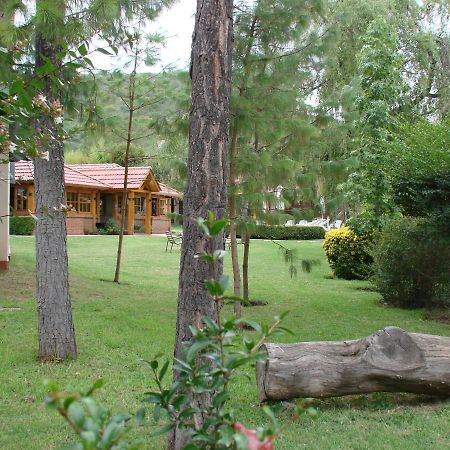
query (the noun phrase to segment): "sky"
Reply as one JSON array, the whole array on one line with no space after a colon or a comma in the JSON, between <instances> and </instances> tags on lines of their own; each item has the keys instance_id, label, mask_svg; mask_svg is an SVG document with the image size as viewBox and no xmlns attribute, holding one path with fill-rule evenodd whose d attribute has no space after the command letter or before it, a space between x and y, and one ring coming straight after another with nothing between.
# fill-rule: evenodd
<instances>
[{"instance_id":1,"label":"sky","mask_svg":"<svg viewBox=\"0 0 450 450\"><path fill-rule=\"evenodd\" d=\"M196 0L178 0L172 7L166 10L159 16L157 20L151 23L147 26L146 31L151 33L158 32L164 34L166 38L166 42L165 46L161 48L160 56L161 58L160 63L152 67L141 65L138 70L140 72L159 72L164 68L169 66L179 69L187 69L189 65L191 47L192 35L194 27L194 16L196 8ZM95 66L99 69L109 70L117 68L123 64L123 59L119 59L119 64L116 58L112 58L97 52L92 58Z\"/></svg>"}]
</instances>

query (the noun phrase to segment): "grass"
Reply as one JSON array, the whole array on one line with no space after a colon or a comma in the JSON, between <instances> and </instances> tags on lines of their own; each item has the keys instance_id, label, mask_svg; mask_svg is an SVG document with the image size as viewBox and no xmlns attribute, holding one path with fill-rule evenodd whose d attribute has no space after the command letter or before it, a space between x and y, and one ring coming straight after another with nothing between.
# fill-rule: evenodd
<instances>
[{"instance_id":1,"label":"grass","mask_svg":"<svg viewBox=\"0 0 450 450\"><path fill-rule=\"evenodd\" d=\"M36 361L36 307L34 299L34 238L16 237L12 239L12 263L10 272L0 274L0 307L21 309L0 310L0 449L48 449L59 448L72 442L72 433L55 412L47 409L44 403L46 392L43 380L54 379L62 388L71 385L78 389L88 388L97 378L103 377L105 385L96 396L113 411L134 411L140 407L143 394L151 385L149 374L137 361L138 357L150 358L160 351L171 357L174 339L179 256L179 247L172 254L164 252L165 239L161 237L130 236L125 238L122 285L111 283L114 271L116 236L68 237L72 301L79 353L78 360L60 364L41 364ZM337 340L363 337L388 325L399 326L409 331L450 336L450 327L446 324L422 320L422 310L411 311L381 306L378 295L364 282L331 279L319 241L291 242L287 245L298 248L304 257L323 261L311 274L301 274L292 281L277 249L271 242L253 241L251 252L250 290L254 300L268 301L267 305L244 309L244 315L262 322L269 322L273 316L285 310L291 310L285 324L296 333L296 337L284 336L283 341L306 340ZM417 395L376 393L378 394L313 401L319 412L318 419L293 420L291 403L274 403L273 408L285 428L277 443L277 449L445 449L450 447L450 402ZM257 392L252 371L249 367L250 380L241 375L234 384L232 406L243 423L256 426L266 419L257 407ZM150 438L150 427L144 427L135 432L146 439L148 449L164 449L164 437ZM227 306L225 315L232 310Z\"/></svg>"}]
</instances>

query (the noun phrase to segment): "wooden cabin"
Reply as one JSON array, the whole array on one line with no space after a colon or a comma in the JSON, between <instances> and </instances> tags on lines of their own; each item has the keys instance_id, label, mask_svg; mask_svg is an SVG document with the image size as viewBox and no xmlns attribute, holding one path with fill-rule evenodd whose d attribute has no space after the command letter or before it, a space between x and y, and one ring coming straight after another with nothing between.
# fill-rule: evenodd
<instances>
[{"instance_id":1,"label":"wooden cabin","mask_svg":"<svg viewBox=\"0 0 450 450\"><path fill-rule=\"evenodd\" d=\"M110 219L119 224L123 213L122 203L125 168L117 164L67 164L65 168L65 186L66 204L72 207L67 214L67 233L71 235L88 234L94 232L96 228L103 228ZM173 206L181 201L181 193L158 182L153 173L151 167L130 167L128 174L127 192L128 200L126 215L126 228L128 235L137 232L160 234L171 230L171 220L167 215L173 211ZM34 210L34 167L32 161L19 161L14 163L14 181L11 187L11 205L14 215L27 215Z\"/></svg>"}]
</instances>

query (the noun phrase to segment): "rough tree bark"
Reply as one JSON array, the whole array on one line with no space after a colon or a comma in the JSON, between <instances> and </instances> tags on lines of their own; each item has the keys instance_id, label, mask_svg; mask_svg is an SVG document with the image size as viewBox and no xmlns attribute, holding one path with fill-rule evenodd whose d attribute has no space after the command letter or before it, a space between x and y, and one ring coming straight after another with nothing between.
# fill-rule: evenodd
<instances>
[{"instance_id":1,"label":"rough tree bark","mask_svg":"<svg viewBox=\"0 0 450 450\"><path fill-rule=\"evenodd\" d=\"M48 160L41 158L36 159L34 165L35 191L35 205L37 218L36 231L36 266L37 290L39 346L39 358L43 360L54 359L76 358L77 352L69 293L68 262L66 239L66 222L65 213L61 209L61 205L65 204L64 185L64 155L62 139L53 119L44 115L36 121L36 142L40 152L49 152ZM57 69L61 64L57 57L60 48L58 43L38 33L36 43L36 68L43 66L47 57ZM60 99L60 92L50 78L45 77L46 85L42 92L49 102ZM60 2L62 14L64 10L64 2ZM46 135L47 139L41 137Z\"/></svg>"},{"instance_id":2,"label":"rough tree bark","mask_svg":"<svg viewBox=\"0 0 450 450\"><path fill-rule=\"evenodd\" d=\"M268 344L263 347L269 357L266 361L257 364L257 380L261 400L281 400L304 397L316 397L320 398L382 391L393 392L406 392L447 396L450 395L450 337L445 337L422 334L408 333L398 327L388 327L362 339L339 342L309 342L294 344Z\"/></svg>"},{"instance_id":3,"label":"rough tree bark","mask_svg":"<svg viewBox=\"0 0 450 450\"><path fill-rule=\"evenodd\" d=\"M214 305L210 299L204 285L204 281L212 276L211 269L208 263L195 257L204 250L207 240L194 221L200 217L206 217L211 210L217 218L224 218L227 201L227 158L229 127L229 112L231 81L231 49L233 0L198 0L192 47L191 75L192 83L192 101L190 113L188 172L184 198L183 240L181 254L175 351L174 356L179 359L182 354L182 343L191 339L189 326L200 323L200 318L204 315L215 319ZM169 449L181 449L185 443L185 437L179 429L169 436ZM218 249L223 245L223 236L218 236L215 244ZM174 378L178 378L175 371ZM217 272L221 273L222 267Z\"/></svg>"}]
</instances>

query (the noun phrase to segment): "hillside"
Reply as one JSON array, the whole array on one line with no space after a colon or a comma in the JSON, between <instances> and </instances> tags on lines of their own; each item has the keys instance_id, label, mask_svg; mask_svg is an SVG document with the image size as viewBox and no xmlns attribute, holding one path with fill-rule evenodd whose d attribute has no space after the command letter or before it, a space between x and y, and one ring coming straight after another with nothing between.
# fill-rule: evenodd
<instances>
[{"instance_id":1,"label":"hillside","mask_svg":"<svg viewBox=\"0 0 450 450\"><path fill-rule=\"evenodd\" d=\"M152 165L160 178L178 187L182 186L182 181L177 180L178 164L172 147L177 147L176 155L180 153L178 148L186 145L183 134L174 131L183 131L189 100L189 80L187 72L168 72L160 74L142 73L137 75L137 92L135 104L139 107L134 113L132 133L133 140L130 165ZM66 142L66 161L70 163L123 162L127 131L129 111L124 101L127 101L129 76L118 71L108 75L82 76L77 83L77 93L66 103L70 106L65 118L65 126L71 137Z\"/></svg>"}]
</instances>

